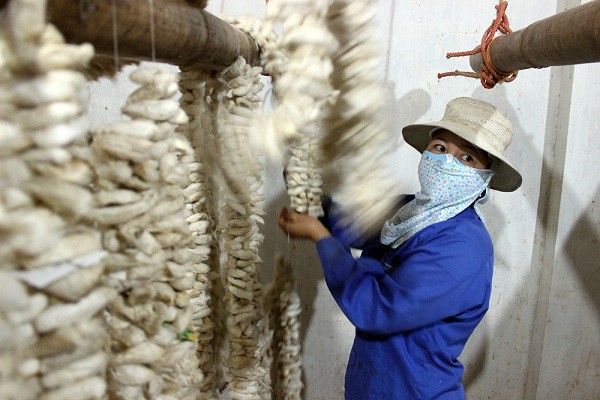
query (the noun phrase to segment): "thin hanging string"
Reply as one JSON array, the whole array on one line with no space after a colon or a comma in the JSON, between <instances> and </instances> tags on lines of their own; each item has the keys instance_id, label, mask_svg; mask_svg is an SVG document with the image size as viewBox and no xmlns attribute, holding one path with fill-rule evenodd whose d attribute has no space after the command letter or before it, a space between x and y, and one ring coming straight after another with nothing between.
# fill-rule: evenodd
<instances>
[{"instance_id":1,"label":"thin hanging string","mask_svg":"<svg viewBox=\"0 0 600 400\"><path fill-rule=\"evenodd\" d=\"M155 36L154 15L154 4L153 0L147 0L149 1L150 9L150 32L151 36L152 56L152 61L156 63L156 55Z\"/></svg>"},{"instance_id":2,"label":"thin hanging string","mask_svg":"<svg viewBox=\"0 0 600 400\"><path fill-rule=\"evenodd\" d=\"M291 252L290 239L290 235L288 231L287 236L287 245L286 256L291 267Z\"/></svg>"},{"instance_id":3,"label":"thin hanging string","mask_svg":"<svg viewBox=\"0 0 600 400\"><path fill-rule=\"evenodd\" d=\"M119 59L118 41L117 28L117 17L116 0L111 0L112 27L113 33L113 43L114 53L115 71L119 71L120 66Z\"/></svg>"},{"instance_id":4,"label":"thin hanging string","mask_svg":"<svg viewBox=\"0 0 600 400\"><path fill-rule=\"evenodd\" d=\"M449 53L445 56L448 58L466 56L470 56L481 52L483 61L481 73L458 71L442 73L438 74L438 79L449 76L462 76L480 79L483 87L490 89L494 87L497 83L510 82L517 78L518 71L507 72L499 71L491 62L489 51L491 45L496 38L497 31L499 31L504 35L514 32L510 28L510 24L506 12L508 2L504 0L500 0L499 5L495 6L497 14L491 26L487 29L482 38L480 47L472 51Z\"/></svg>"}]
</instances>

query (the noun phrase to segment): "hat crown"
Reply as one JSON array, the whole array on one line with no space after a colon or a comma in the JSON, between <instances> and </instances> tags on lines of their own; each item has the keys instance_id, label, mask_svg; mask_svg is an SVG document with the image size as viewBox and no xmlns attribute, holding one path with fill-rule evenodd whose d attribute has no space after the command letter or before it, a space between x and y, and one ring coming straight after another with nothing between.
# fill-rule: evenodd
<instances>
[{"instance_id":1,"label":"hat crown","mask_svg":"<svg viewBox=\"0 0 600 400\"><path fill-rule=\"evenodd\" d=\"M513 127L510 119L492 105L486 102L466 97L462 97L451 100L447 105L444 116L442 120L450 121L466 126L477 134L475 145L488 144L484 147L491 147L500 153L504 152L512 142L513 132Z\"/></svg>"}]
</instances>

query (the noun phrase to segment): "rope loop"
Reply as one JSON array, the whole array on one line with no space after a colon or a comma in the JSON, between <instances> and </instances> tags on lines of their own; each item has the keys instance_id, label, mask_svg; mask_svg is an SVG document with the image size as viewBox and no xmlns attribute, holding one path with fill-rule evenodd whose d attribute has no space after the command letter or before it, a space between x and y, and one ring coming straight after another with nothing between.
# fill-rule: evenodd
<instances>
[{"instance_id":1,"label":"rope loop","mask_svg":"<svg viewBox=\"0 0 600 400\"><path fill-rule=\"evenodd\" d=\"M449 76L462 76L476 78L480 79L482 86L488 89L493 88L496 84L506 82L511 82L517 77L518 71L508 72L501 71L494 67L491 61L489 53L490 46L496 38L497 31L504 35L512 33L509 20L506 14L506 9L508 5L508 1L500 0L500 4L495 6L497 12L496 17L492 22L491 26L487 29L482 38L481 45L471 51L448 53L445 58L469 56L482 52L482 73L475 73L458 71L442 73L438 74L438 79Z\"/></svg>"}]
</instances>

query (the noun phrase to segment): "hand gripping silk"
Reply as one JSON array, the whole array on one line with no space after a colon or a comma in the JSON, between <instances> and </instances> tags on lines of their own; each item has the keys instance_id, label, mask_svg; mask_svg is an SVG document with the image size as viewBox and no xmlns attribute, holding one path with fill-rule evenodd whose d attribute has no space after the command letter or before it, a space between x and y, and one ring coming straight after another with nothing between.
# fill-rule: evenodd
<instances>
[{"instance_id":1,"label":"hand gripping silk","mask_svg":"<svg viewBox=\"0 0 600 400\"><path fill-rule=\"evenodd\" d=\"M486 190L493 175L493 171L476 169L464 165L456 158L449 154L435 154L425 150L421 159L418 171L421 189L416 195L414 199L398 210L396 214L384 224L380 238L381 243L397 248L416 233L432 224L450 219L464 210L475 201L475 210L481 217L476 204L487 202L490 189ZM485 195L481 195L485 190Z\"/></svg>"}]
</instances>

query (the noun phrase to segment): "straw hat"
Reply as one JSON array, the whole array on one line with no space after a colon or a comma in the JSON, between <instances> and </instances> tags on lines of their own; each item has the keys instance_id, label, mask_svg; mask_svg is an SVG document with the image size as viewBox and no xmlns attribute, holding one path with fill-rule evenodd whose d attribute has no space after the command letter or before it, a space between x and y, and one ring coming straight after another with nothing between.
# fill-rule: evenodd
<instances>
[{"instance_id":1,"label":"straw hat","mask_svg":"<svg viewBox=\"0 0 600 400\"><path fill-rule=\"evenodd\" d=\"M522 184L522 178L519 173L504 156L505 151L512 141L512 123L506 116L489 103L471 98L462 97L451 100L447 105L444 116L441 121L424 124L417 124L406 126L402 131L405 141L421 153L425 150L431 139L432 132L440 128L448 130L487 152L492 160L491 168L495 173L490 183L490 188L507 192L516 190Z\"/></svg>"}]
</instances>

